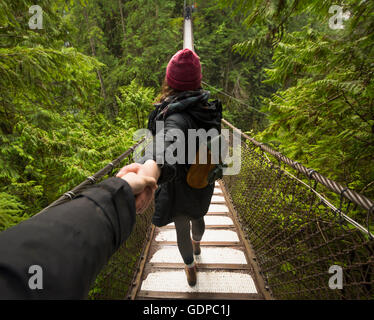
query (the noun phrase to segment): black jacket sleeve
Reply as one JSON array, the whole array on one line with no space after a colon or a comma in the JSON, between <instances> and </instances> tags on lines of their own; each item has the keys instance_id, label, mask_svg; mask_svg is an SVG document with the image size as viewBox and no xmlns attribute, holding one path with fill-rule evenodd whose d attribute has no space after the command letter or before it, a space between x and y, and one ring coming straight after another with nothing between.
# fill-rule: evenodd
<instances>
[{"instance_id":1,"label":"black jacket sleeve","mask_svg":"<svg viewBox=\"0 0 374 320\"><path fill-rule=\"evenodd\" d=\"M111 256L127 238L131 233L135 220L135 203L133 194L127 182L119 178L110 178L87 190L74 200L52 208L21 223L5 231L0 234L0 299L82 299L86 298L91 285L102 268L108 261ZM42 282L43 288L31 290L29 286L29 279L34 275L28 271L32 265L40 266L42 271Z\"/></svg>"},{"instance_id":2,"label":"black jacket sleeve","mask_svg":"<svg viewBox=\"0 0 374 320\"><path fill-rule=\"evenodd\" d=\"M167 138L170 134L171 136L174 129L179 129L184 135L185 139L187 139L186 130L187 132L186 122L183 117L180 113L176 113L167 117L164 123L164 128L163 132L164 136L163 142L164 146L163 148L157 148L157 140L156 136L153 137L152 146L151 152L146 153L144 157L140 161L140 163L144 163L147 160L152 159L156 161L159 166L161 170L161 174L157 184L161 184L171 180L175 177L177 170L177 163L173 164L167 163L166 158L166 151L171 144L176 143L181 143L185 149L186 141L178 141L178 137L174 136L172 140ZM164 159L164 163L161 163L161 159Z\"/></svg>"}]
</instances>

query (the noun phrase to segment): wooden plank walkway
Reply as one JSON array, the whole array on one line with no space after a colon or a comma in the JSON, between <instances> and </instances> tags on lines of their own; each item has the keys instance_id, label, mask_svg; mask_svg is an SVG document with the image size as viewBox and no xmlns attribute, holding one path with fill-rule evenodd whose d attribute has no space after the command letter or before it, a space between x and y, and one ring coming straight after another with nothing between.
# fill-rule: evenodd
<instances>
[{"instance_id":1,"label":"wooden plank walkway","mask_svg":"<svg viewBox=\"0 0 374 320\"><path fill-rule=\"evenodd\" d=\"M173 223L161 228L153 227L150 240L145 249L145 258L140 268L137 278L137 283L131 294L131 299L264 299L269 297L264 289L263 282L253 262L253 254L241 231L235 215L227 202L226 197L219 182L217 181L208 214L204 217L206 229L201 242L201 255L195 257L198 269L196 286L190 287L187 283L183 261L177 248L175 227Z\"/></svg>"}]
</instances>

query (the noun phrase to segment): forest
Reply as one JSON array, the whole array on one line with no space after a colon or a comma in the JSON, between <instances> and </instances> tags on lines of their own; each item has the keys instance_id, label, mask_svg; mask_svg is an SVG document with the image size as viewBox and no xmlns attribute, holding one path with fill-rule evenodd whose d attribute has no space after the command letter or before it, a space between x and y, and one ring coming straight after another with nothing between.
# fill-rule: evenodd
<instances>
[{"instance_id":1,"label":"forest","mask_svg":"<svg viewBox=\"0 0 374 320\"><path fill-rule=\"evenodd\" d=\"M132 135L137 129L146 127L147 117L160 90L168 61L175 52L182 48L183 20L183 1L163 0L3 0L0 4L0 232L35 214L133 145ZM237 127L293 159L370 198L374 199L374 56L373 52L374 2L353 0L338 1L322 0L301 1L297 0L197 0L193 18L195 49L202 62L204 88L223 101L225 118ZM35 4L42 8L42 29L32 29L29 24L34 12L29 8Z\"/></svg>"}]
</instances>

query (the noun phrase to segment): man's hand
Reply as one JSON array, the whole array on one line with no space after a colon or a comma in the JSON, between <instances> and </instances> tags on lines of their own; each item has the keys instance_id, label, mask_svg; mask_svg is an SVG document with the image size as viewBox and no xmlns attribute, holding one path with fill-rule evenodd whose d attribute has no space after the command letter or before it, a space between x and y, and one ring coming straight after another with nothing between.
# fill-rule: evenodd
<instances>
[{"instance_id":1,"label":"man's hand","mask_svg":"<svg viewBox=\"0 0 374 320\"><path fill-rule=\"evenodd\" d=\"M129 165L122 168L116 176L127 181L132 189L136 197L135 200L136 210L138 214L143 213L151 203L154 193L157 187L156 181L159 176L159 170L157 165L154 161L150 160L143 165L137 163L133 163Z\"/></svg>"},{"instance_id":2,"label":"man's hand","mask_svg":"<svg viewBox=\"0 0 374 320\"><path fill-rule=\"evenodd\" d=\"M156 190L157 186L156 181L154 178L137 174L130 172L123 176L122 179L124 179L130 186L135 196L141 194L148 186L152 191Z\"/></svg>"}]
</instances>

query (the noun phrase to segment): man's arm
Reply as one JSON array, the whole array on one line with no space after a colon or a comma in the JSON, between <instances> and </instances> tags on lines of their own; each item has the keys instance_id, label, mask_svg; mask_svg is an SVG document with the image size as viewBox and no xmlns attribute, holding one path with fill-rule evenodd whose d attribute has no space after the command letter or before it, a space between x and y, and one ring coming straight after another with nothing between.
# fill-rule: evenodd
<instances>
[{"instance_id":1,"label":"man's arm","mask_svg":"<svg viewBox=\"0 0 374 320\"><path fill-rule=\"evenodd\" d=\"M58 206L51 208L45 212L29 219L12 228L0 233L0 299L82 299L86 298L91 285L103 266L107 263L110 257L129 236L135 222L135 204L133 191L127 182L119 178L110 178L84 192L76 199ZM34 265L41 266L43 289L30 290L29 281L33 274L29 274L29 268ZM152 189L156 187L154 179Z\"/></svg>"}]
</instances>

